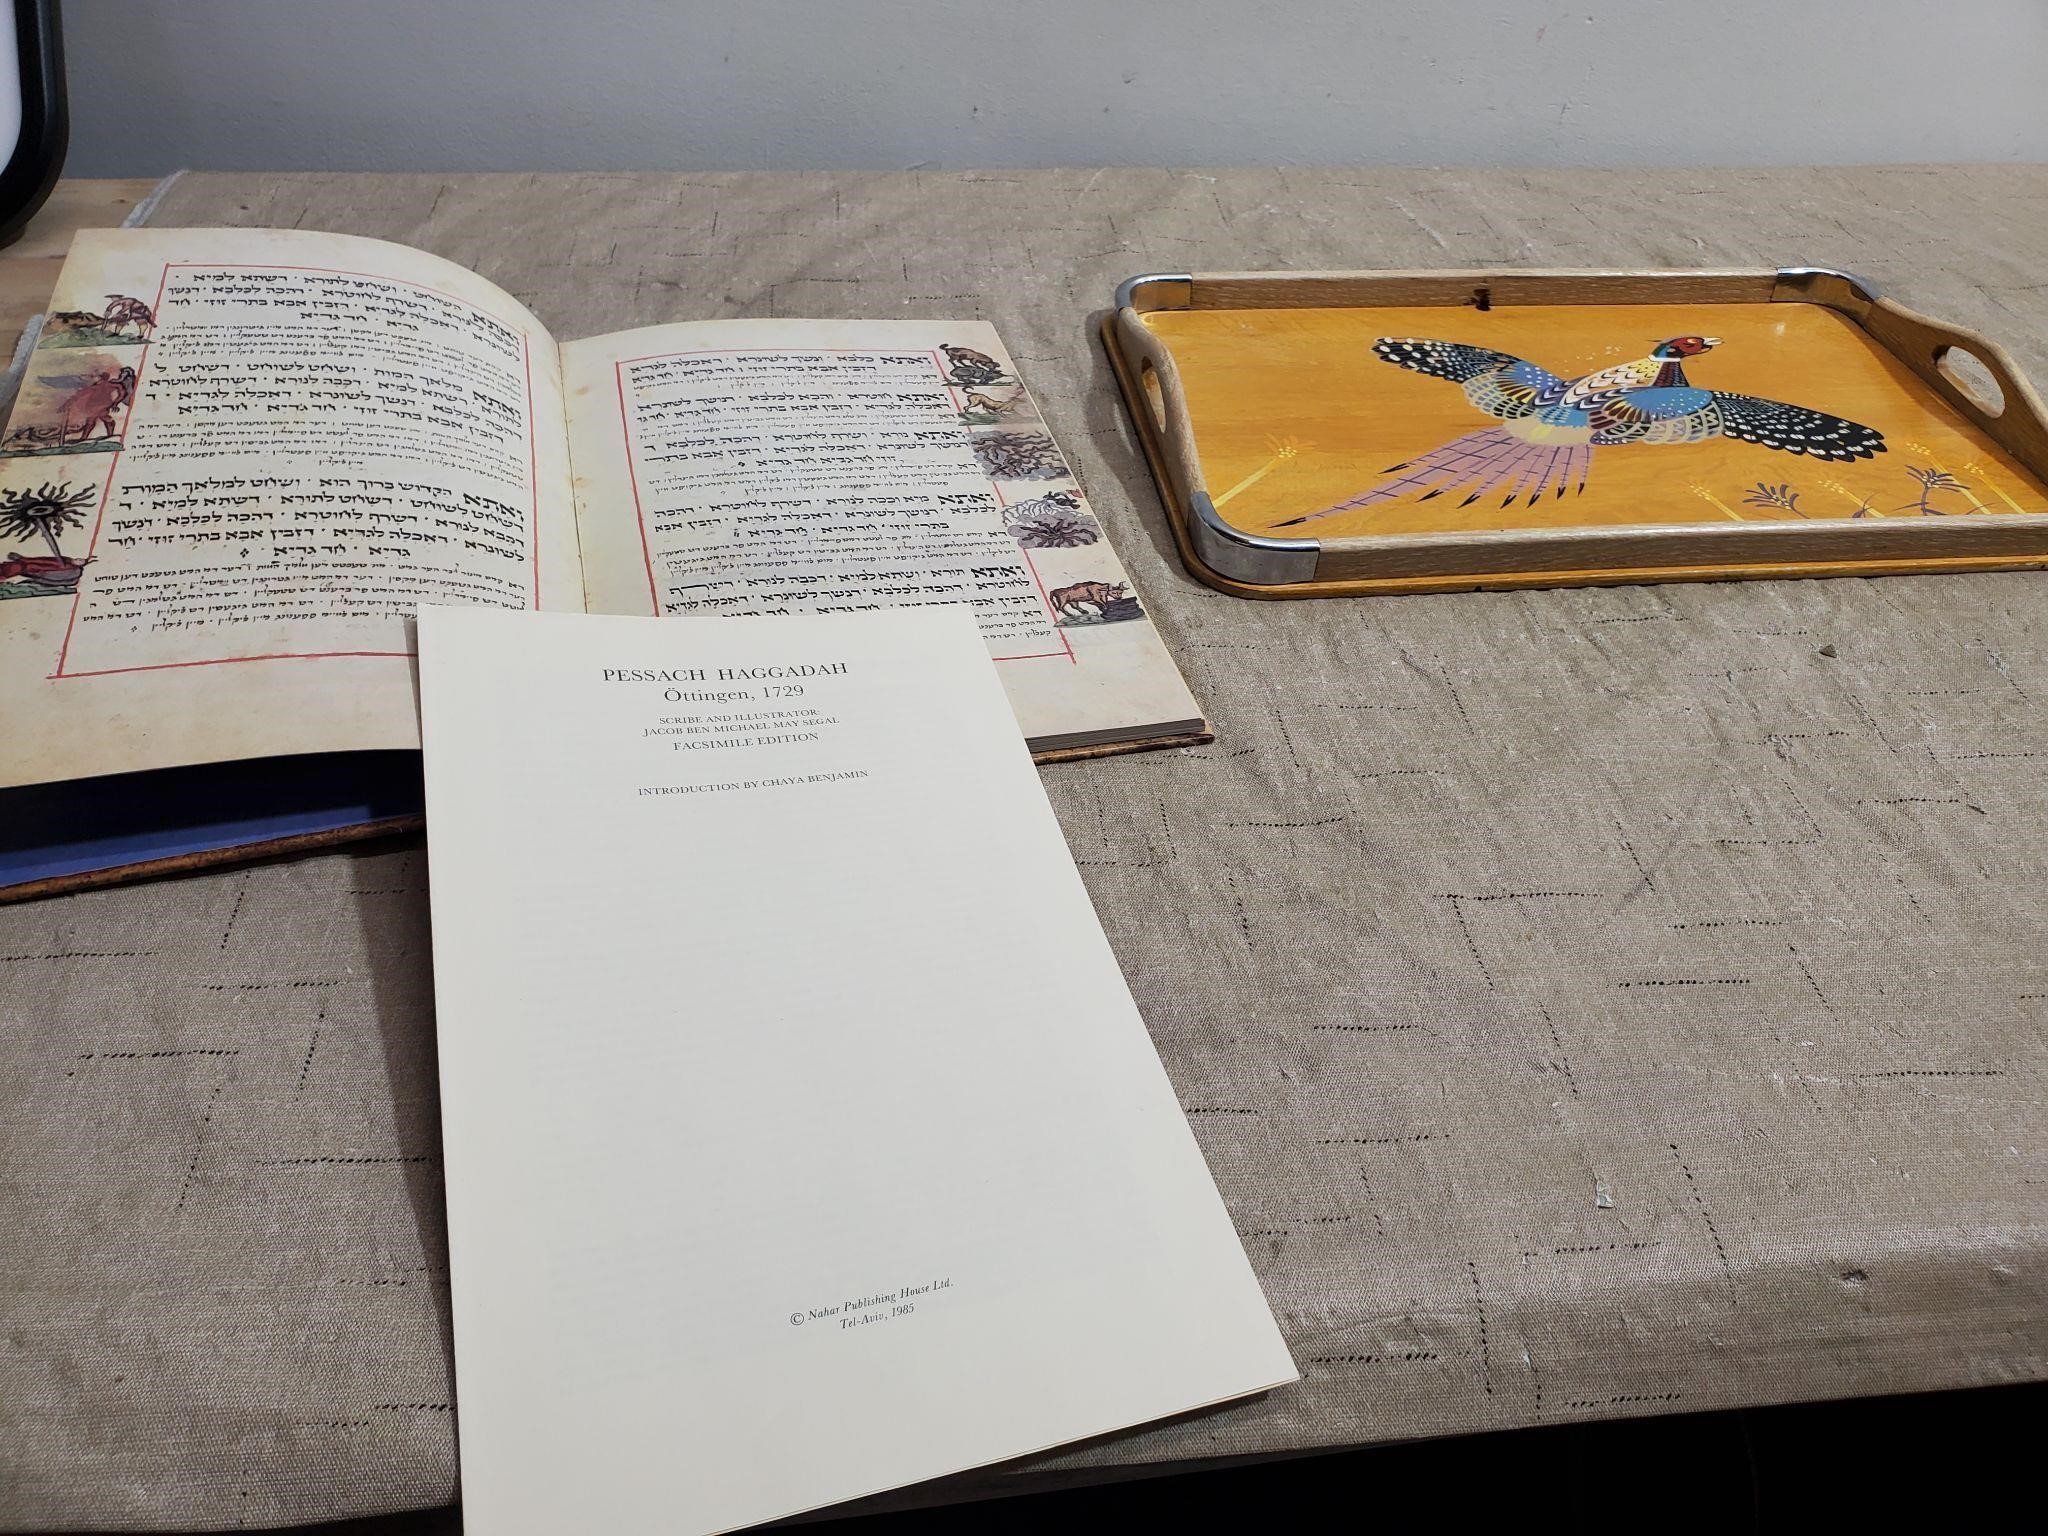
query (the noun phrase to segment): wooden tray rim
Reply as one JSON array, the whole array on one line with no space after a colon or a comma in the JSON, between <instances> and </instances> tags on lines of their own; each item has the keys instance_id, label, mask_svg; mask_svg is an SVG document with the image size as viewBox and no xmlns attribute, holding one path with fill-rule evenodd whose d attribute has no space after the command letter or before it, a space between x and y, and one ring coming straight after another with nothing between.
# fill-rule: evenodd
<instances>
[{"instance_id":1,"label":"wooden tray rim","mask_svg":"<svg viewBox=\"0 0 2048 1536\"><path fill-rule=\"evenodd\" d=\"M1603 579L1652 580L1656 570L1726 567L1730 575L1771 574L1750 568L1786 566L1785 574L1836 574L1836 567L1947 568L2000 569L2048 560L2048 517L2032 514L1976 514L1951 524L1764 522L1725 525L1655 523L1279 539L1238 529L1217 514L1202 478L1184 393L1170 350L1143 323L1142 316L1163 309L1416 306L1685 302L1808 302L1840 311L2031 472L2048 480L2048 409L2003 349L1975 333L1944 325L1882 298L1871 283L1835 268L1789 267L1751 270L1471 269L1138 275L1123 282L1101 326L1105 347L1189 567L1213 585L1246 595L1246 588L1416 589L1416 585L1577 584ZM2004 395L2002 412L1987 411L1943 367L1954 347L1976 355ZM1140 376L1149 370L1158 399L1150 399Z\"/></svg>"}]
</instances>

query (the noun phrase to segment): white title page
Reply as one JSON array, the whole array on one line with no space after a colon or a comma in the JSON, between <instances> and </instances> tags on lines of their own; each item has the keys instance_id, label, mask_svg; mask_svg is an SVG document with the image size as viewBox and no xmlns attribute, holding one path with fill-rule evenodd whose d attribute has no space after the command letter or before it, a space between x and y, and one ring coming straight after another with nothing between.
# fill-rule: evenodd
<instances>
[{"instance_id":1,"label":"white title page","mask_svg":"<svg viewBox=\"0 0 2048 1536\"><path fill-rule=\"evenodd\" d=\"M969 612L945 608L809 617L679 620L424 609L419 622L434 939L465 1519L472 1533L724 1530L1151 1420L1291 1381L1297 1375L1087 898Z\"/></svg>"}]
</instances>

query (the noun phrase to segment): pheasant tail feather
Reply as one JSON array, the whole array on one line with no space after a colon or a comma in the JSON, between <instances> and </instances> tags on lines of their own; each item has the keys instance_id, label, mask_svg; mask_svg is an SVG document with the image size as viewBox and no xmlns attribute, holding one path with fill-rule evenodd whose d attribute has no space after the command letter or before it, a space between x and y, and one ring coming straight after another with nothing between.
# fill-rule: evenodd
<instances>
[{"instance_id":1,"label":"pheasant tail feather","mask_svg":"<svg viewBox=\"0 0 2048 1536\"><path fill-rule=\"evenodd\" d=\"M1524 494L1531 505L1554 488L1559 495L1573 479L1582 486L1591 461L1591 445L1531 444L1502 428L1490 428L1461 437L1388 471L1391 476L1359 496L1271 526L1281 529L1379 505L1416 492L1425 500L1456 490L1468 491L1459 505L1469 505L1491 492L1506 490L1505 507Z\"/></svg>"}]
</instances>

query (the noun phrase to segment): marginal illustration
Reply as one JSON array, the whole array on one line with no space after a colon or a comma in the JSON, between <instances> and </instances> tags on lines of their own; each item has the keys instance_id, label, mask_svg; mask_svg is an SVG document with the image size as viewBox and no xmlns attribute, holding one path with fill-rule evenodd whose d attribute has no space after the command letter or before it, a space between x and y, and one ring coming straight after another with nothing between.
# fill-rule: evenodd
<instances>
[{"instance_id":1,"label":"marginal illustration","mask_svg":"<svg viewBox=\"0 0 2048 1536\"><path fill-rule=\"evenodd\" d=\"M960 414L963 424L974 426L998 425L1034 415L1029 397L1020 386L1001 399L979 390L968 390Z\"/></svg>"},{"instance_id":2,"label":"marginal illustration","mask_svg":"<svg viewBox=\"0 0 2048 1536\"><path fill-rule=\"evenodd\" d=\"M1120 622L1145 618L1144 610L1126 582L1113 583L1091 580L1052 589L1046 596L1055 620L1061 626L1090 625Z\"/></svg>"},{"instance_id":3,"label":"marginal illustration","mask_svg":"<svg viewBox=\"0 0 2048 1536\"><path fill-rule=\"evenodd\" d=\"M1079 493L1067 490L1054 490L1040 497L1007 505L1002 509L1005 527L1023 547L1037 549L1074 548L1095 544L1102 536L1100 526L1087 510Z\"/></svg>"},{"instance_id":4,"label":"marginal illustration","mask_svg":"<svg viewBox=\"0 0 2048 1536\"><path fill-rule=\"evenodd\" d=\"M50 552L46 555L10 551L0 558L0 598L67 596L74 592L88 561L65 555L60 542L65 532L83 527L87 510L94 504L97 492L91 485L76 489L68 481L0 492L0 541L40 538Z\"/></svg>"},{"instance_id":5,"label":"marginal illustration","mask_svg":"<svg viewBox=\"0 0 2048 1536\"><path fill-rule=\"evenodd\" d=\"M1372 352L1396 366L1458 384L1473 407L1504 424L1480 429L1384 471L1389 478L1358 496L1271 526L1289 527L1395 500L1414 492L1424 501L1457 489L1467 491L1461 507L1505 488L1504 508L1523 496L1531 506L1547 493L1561 497L1573 486L1584 493L1595 448L1694 443L1721 436L1820 460L1851 462L1886 451L1884 437L1873 428L1804 406L1692 385L1683 365L1720 344L1716 337L1680 336L1660 342L1643 358L1566 380L1533 363L1493 349L1440 340L1381 337Z\"/></svg>"},{"instance_id":6,"label":"marginal illustration","mask_svg":"<svg viewBox=\"0 0 2048 1536\"><path fill-rule=\"evenodd\" d=\"M101 352L63 360L74 371L44 372L32 365L17 400L10 429L0 449L15 455L115 450L120 447L126 412L134 397L137 369L113 355ZM34 357L43 359L46 351L40 348Z\"/></svg>"},{"instance_id":7,"label":"marginal illustration","mask_svg":"<svg viewBox=\"0 0 2048 1536\"><path fill-rule=\"evenodd\" d=\"M46 318L41 346L57 348L69 348L146 342L156 321L151 306L139 299L127 295L109 294L104 311L96 314L89 311L53 311Z\"/></svg>"},{"instance_id":8,"label":"marginal illustration","mask_svg":"<svg viewBox=\"0 0 2048 1536\"><path fill-rule=\"evenodd\" d=\"M952 384L966 388L977 388L1010 380L1001 364L989 354L967 347L943 343L939 350L947 356L946 374Z\"/></svg>"},{"instance_id":9,"label":"marginal illustration","mask_svg":"<svg viewBox=\"0 0 2048 1536\"><path fill-rule=\"evenodd\" d=\"M1043 432L998 430L973 433L972 438L973 451L984 473L991 479L1010 480L1044 480L1066 478L1068 471L1053 439Z\"/></svg>"}]
</instances>

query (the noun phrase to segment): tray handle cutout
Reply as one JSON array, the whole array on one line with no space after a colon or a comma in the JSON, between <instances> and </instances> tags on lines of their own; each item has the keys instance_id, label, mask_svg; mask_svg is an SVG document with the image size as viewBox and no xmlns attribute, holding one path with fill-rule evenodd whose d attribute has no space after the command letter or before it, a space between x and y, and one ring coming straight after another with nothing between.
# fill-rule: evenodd
<instances>
[{"instance_id":1,"label":"tray handle cutout","mask_svg":"<svg viewBox=\"0 0 2048 1536\"><path fill-rule=\"evenodd\" d=\"M1862 324L1875 338L1973 424L1985 432L2037 477L2048 479L2048 407L2002 347L1976 333L1946 325L1882 297L1871 304Z\"/></svg>"},{"instance_id":2,"label":"tray handle cutout","mask_svg":"<svg viewBox=\"0 0 2048 1536\"><path fill-rule=\"evenodd\" d=\"M1143 322L1138 311L1127 303L1118 311L1113 323L1134 399L1133 412L1164 466L1183 515L1185 541L1203 567L1232 581L1265 585L1284 585L1314 580L1322 546L1318 540L1273 538L1244 532L1225 521L1215 508L1205 485L1180 377L1170 352Z\"/></svg>"},{"instance_id":3,"label":"tray handle cutout","mask_svg":"<svg viewBox=\"0 0 2048 1536\"><path fill-rule=\"evenodd\" d=\"M1976 354L1962 346L1944 346L1935 352L1936 365L1951 384L1989 417L2002 416L2006 404L2004 392L1996 376Z\"/></svg>"},{"instance_id":4,"label":"tray handle cutout","mask_svg":"<svg viewBox=\"0 0 2048 1536\"><path fill-rule=\"evenodd\" d=\"M1146 405L1151 413L1155 429L1164 434L1169 429L1163 391L1156 368L1149 356L1140 357L1138 367L1140 391Z\"/></svg>"}]
</instances>

